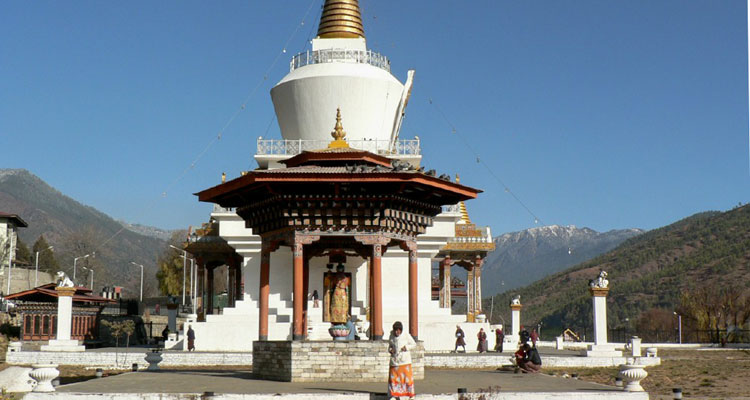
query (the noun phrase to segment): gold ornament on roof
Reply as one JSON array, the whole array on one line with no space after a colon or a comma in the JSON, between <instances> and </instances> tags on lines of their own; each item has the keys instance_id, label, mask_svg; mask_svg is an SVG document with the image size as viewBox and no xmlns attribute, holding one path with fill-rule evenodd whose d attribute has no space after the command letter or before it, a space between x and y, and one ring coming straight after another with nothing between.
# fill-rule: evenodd
<instances>
[{"instance_id":1,"label":"gold ornament on roof","mask_svg":"<svg viewBox=\"0 0 750 400\"><path fill-rule=\"evenodd\" d=\"M336 122L334 130L331 134L334 139L328 146L328 148L347 148L349 147L348 143L344 139L347 133L343 130L343 126L341 122L341 115L340 108L337 108Z\"/></svg>"},{"instance_id":2,"label":"gold ornament on roof","mask_svg":"<svg viewBox=\"0 0 750 400\"><path fill-rule=\"evenodd\" d=\"M471 224L471 220L470 220L466 206L463 200L459 204L459 211L461 215L461 222L462 222L466 224ZM460 183L460 178L459 174L456 174L456 183Z\"/></svg>"},{"instance_id":3,"label":"gold ornament on roof","mask_svg":"<svg viewBox=\"0 0 750 400\"><path fill-rule=\"evenodd\" d=\"M357 0L326 0L323 9L319 25L318 34L319 38L365 38L359 5Z\"/></svg>"}]
</instances>

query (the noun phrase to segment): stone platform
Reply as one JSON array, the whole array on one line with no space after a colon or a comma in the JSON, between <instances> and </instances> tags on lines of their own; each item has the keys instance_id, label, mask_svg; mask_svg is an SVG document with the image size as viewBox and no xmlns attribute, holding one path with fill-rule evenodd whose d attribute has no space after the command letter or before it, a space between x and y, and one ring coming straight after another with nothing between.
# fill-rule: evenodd
<instances>
[{"instance_id":1,"label":"stone platform","mask_svg":"<svg viewBox=\"0 0 750 400\"><path fill-rule=\"evenodd\" d=\"M290 400L313 400L350 399L373 400L386 399L386 381L370 383L358 382L332 383L328 382L279 382L256 379L250 371L228 371L164 370L160 372L146 372L128 373L60 386L55 393L28 393L23 400L78 399L82 400L109 399L116 400L175 399ZM469 395L463 398L493 400L498 399L538 400L648 400L648 393L625 392L619 388L572 379L568 379L541 374L515 374L511 372L491 370L453 370L425 369L425 378L414 382L418 400L458 400L457 388L466 388Z\"/></svg>"},{"instance_id":2,"label":"stone platform","mask_svg":"<svg viewBox=\"0 0 750 400\"><path fill-rule=\"evenodd\" d=\"M292 382L386 382L390 358L387 341L332 341L254 341L253 346L253 371L256 378L270 380ZM414 379L424 378L424 347L419 341L417 347L411 351Z\"/></svg>"}]
</instances>

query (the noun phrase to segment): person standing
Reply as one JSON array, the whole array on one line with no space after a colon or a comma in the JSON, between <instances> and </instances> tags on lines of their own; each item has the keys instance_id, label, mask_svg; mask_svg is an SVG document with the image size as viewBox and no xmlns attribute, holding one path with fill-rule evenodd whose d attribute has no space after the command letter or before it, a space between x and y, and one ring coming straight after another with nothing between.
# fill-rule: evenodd
<instances>
[{"instance_id":1,"label":"person standing","mask_svg":"<svg viewBox=\"0 0 750 400\"><path fill-rule=\"evenodd\" d=\"M539 336L536 330L537 329L533 329L530 335L530 338L532 342L532 347L536 347L536 343L539 339Z\"/></svg>"},{"instance_id":2,"label":"person standing","mask_svg":"<svg viewBox=\"0 0 750 400\"><path fill-rule=\"evenodd\" d=\"M317 291L318 290L314 290L311 296L311 297L313 301L313 306L314 308L318 308L319 306L319 295Z\"/></svg>"},{"instance_id":3,"label":"person standing","mask_svg":"<svg viewBox=\"0 0 750 400\"><path fill-rule=\"evenodd\" d=\"M503 329L499 328L495 330L496 340L495 351L501 353L502 353L503 349L504 336Z\"/></svg>"},{"instance_id":4,"label":"person standing","mask_svg":"<svg viewBox=\"0 0 750 400\"><path fill-rule=\"evenodd\" d=\"M477 335L478 341L477 350L479 353L483 353L487 351L488 347L487 340L487 336L482 327L480 330Z\"/></svg>"},{"instance_id":5,"label":"person standing","mask_svg":"<svg viewBox=\"0 0 750 400\"><path fill-rule=\"evenodd\" d=\"M388 390L388 398L393 399L402 397L415 398L415 391L413 378L412 363L410 354L410 350L416 346L416 343L409 333L403 333L403 326L400 321L396 321L393 326L389 339L389 346L388 350L390 355Z\"/></svg>"},{"instance_id":6,"label":"person standing","mask_svg":"<svg viewBox=\"0 0 750 400\"><path fill-rule=\"evenodd\" d=\"M188 351L194 351L195 349L194 340L195 342L195 333L191 326L189 324L188 327L187 335L188 343Z\"/></svg>"},{"instance_id":7,"label":"person standing","mask_svg":"<svg viewBox=\"0 0 750 400\"><path fill-rule=\"evenodd\" d=\"M463 351L465 354L466 350L465 346L466 346L465 340L465 336L464 332L461 328L459 324L455 327L457 328L455 334L456 339L454 351L456 353L459 346L463 348Z\"/></svg>"}]
</instances>

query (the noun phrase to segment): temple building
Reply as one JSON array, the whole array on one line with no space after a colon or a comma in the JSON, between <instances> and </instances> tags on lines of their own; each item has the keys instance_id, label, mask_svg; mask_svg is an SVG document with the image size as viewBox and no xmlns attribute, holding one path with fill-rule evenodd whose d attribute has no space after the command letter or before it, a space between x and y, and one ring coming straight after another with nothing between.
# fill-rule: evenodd
<instances>
[{"instance_id":1,"label":"temple building","mask_svg":"<svg viewBox=\"0 0 750 400\"><path fill-rule=\"evenodd\" d=\"M419 138L405 139L398 136L410 95L414 71L409 71L403 84L391 73L389 59L368 49L357 0L326 0L323 8L317 36L312 42L312 50L293 56L289 73L270 91L283 139L258 138L255 159L260 167L197 193L199 200L215 204L209 229L191 238L184 248L198 258L198 287L212 287L208 271L221 266L227 267L232 304L220 314L204 313L206 318L191 323L196 334L195 347L206 351L250 351L257 340L332 340L328 329L351 319L361 328L361 340L386 338L392 324L397 320L429 350L453 350L455 325L460 324L470 339L482 328L490 330L481 311L481 262L493 246L489 229L471 224L463 202L477 197L481 191L423 167ZM438 301L432 299L432 263L440 262L442 288L449 288L452 264L469 270L467 314L452 315L449 289L443 289ZM212 310L207 292L201 308Z\"/></svg>"}]
</instances>

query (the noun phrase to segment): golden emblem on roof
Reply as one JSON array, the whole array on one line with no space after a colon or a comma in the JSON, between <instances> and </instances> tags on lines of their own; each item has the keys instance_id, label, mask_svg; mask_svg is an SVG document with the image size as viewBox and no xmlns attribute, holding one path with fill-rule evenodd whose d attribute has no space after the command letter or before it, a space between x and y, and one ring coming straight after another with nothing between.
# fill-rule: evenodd
<instances>
[{"instance_id":1,"label":"golden emblem on roof","mask_svg":"<svg viewBox=\"0 0 750 400\"><path fill-rule=\"evenodd\" d=\"M334 139L328 146L328 148L347 148L349 147L348 143L344 139L347 133L343 130L343 126L341 120L341 115L340 108L337 108L336 122L334 130L331 134Z\"/></svg>"}]
</instances>

